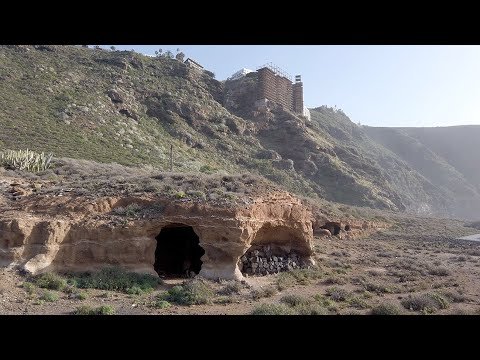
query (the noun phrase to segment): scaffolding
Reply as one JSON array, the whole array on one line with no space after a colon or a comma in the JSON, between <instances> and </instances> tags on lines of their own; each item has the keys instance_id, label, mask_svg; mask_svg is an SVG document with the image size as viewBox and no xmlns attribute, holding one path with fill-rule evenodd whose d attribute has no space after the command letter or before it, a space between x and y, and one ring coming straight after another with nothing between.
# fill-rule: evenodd
<instances>
[{"instance_id":1,"label":"scaffolding","mask_svg":"<svg viewBox=\"0 0 480 360\"><path fill-rule=\"evenodd\" d=\"M292 80L292 76L282 69L276 65L270 62L269 62L257 68L256 70L258 70L265 67L271 70L277 75L283 77L287 79L291 82L293 82Z\"/></svg>"}]
</instances>

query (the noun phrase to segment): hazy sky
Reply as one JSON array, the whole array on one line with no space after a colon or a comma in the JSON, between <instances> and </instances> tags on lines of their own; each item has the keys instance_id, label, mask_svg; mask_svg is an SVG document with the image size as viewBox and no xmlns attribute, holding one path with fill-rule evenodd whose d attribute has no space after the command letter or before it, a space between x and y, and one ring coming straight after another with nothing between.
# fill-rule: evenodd
<instances>
[{"instance_id":1,"label":"hazy sky","mask_svg":"<svg viewBox=\"0 0 480 360\"><path fill-rule=\"evenodd\" d=\"M292 75L301 74L304 85L304 95L305 105L310 108L323 105L336 106L344 111L354 122L374 126L443 126L469 124L480 124L480 46L367 46L363 45L347 46L330 46L310 45L306 46L248 45L147 45L116 45L117 49L134 49L138 52L153 55L156 49L170 50L175 54L177 48L216 74L216 79L224 80L236 71L244 67L254 70L268 62L272 62Z\"/></svg>"}]
</instances>

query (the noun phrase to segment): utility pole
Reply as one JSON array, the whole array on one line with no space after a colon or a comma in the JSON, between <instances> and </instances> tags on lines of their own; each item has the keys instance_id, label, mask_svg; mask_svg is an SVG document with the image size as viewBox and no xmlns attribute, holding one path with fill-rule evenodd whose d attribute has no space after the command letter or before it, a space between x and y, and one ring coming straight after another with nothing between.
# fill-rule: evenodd
<instances>
[{"instance_id":1,"label":"utility pole","mask_svg":"<svg viewBox=\"0 0 480 360\"><path fill-rule=\"evenodd\" d=\"M170 172L173 172L173 146L171 143L170 148Z\"/></svg>"}]
</instances>

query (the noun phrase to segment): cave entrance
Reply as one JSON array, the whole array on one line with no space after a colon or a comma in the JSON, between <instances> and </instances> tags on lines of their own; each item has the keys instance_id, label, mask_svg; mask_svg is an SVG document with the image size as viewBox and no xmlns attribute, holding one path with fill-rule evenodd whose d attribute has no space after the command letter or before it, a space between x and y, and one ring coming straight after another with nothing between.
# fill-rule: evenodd
<instances>
[{"instance_id":1,"label":"cave entrance","mask_svg":"<svg viewBox=\"0 0 480 360\"><path fill-rule=\"evenodd\" d=\"M188 275L193 271L196 275L200 272L202 264L201 258L205 252L203 248L199 244L199 238L191 226L187 226L183 224L174 224L163 228L156 238L157 244L155 255L155 260L154 269L160 275L174 277Z\"/></svg>"},{"instance_id":2,"label":"cave entrance","mask_svg":"<svg viewBox=\"0 0 480 360\"><path fill-rule=\"evenodd\" d=\"M265 275L277 273L303 267L305 255L309 252L308 244L296 235L296 230L290 227L281 225L280 226L269 223L265 223L257 232L251 243L251 247L246 252L239 260L238 267L242 273L250 275Z\"/></svg>"}]
</instances>

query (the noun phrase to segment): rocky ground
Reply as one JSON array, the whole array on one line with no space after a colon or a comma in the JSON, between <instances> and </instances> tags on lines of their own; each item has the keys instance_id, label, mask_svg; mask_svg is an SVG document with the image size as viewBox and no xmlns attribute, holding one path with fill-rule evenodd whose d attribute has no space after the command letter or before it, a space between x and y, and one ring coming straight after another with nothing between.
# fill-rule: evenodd
<instances>
[{"instance_id":1,"label":"rocky ground","mask_svg":"<svg viewBox=\"0 0 480 360\"><path fill-rule=\"evenodd\" d=\"M0 314L71 314L81 306L99 307L106 306L116 314L250 314L255 311L259 313L288 314L376 314L480 314L480 243L454 240L458 236L475 233L476 229L465 227L461 221L428 219L398 218L394 227L360 239L340 239L336 237L315 237L317 268L307 269L294 269L276 274L247 277L245 283L235 282L193 281L201 284L206 292L200 296L207 304L193 305L178 305L174 300L166 301L161 295L187 279L167 279L152 292L136 295L113 291L90 289L81 290L83 296L72 296L71 292L50 290L46 297L44 289L30 285L28 279L14 270L5 268L0 270Z\"/></svg>"}]
</instances>

